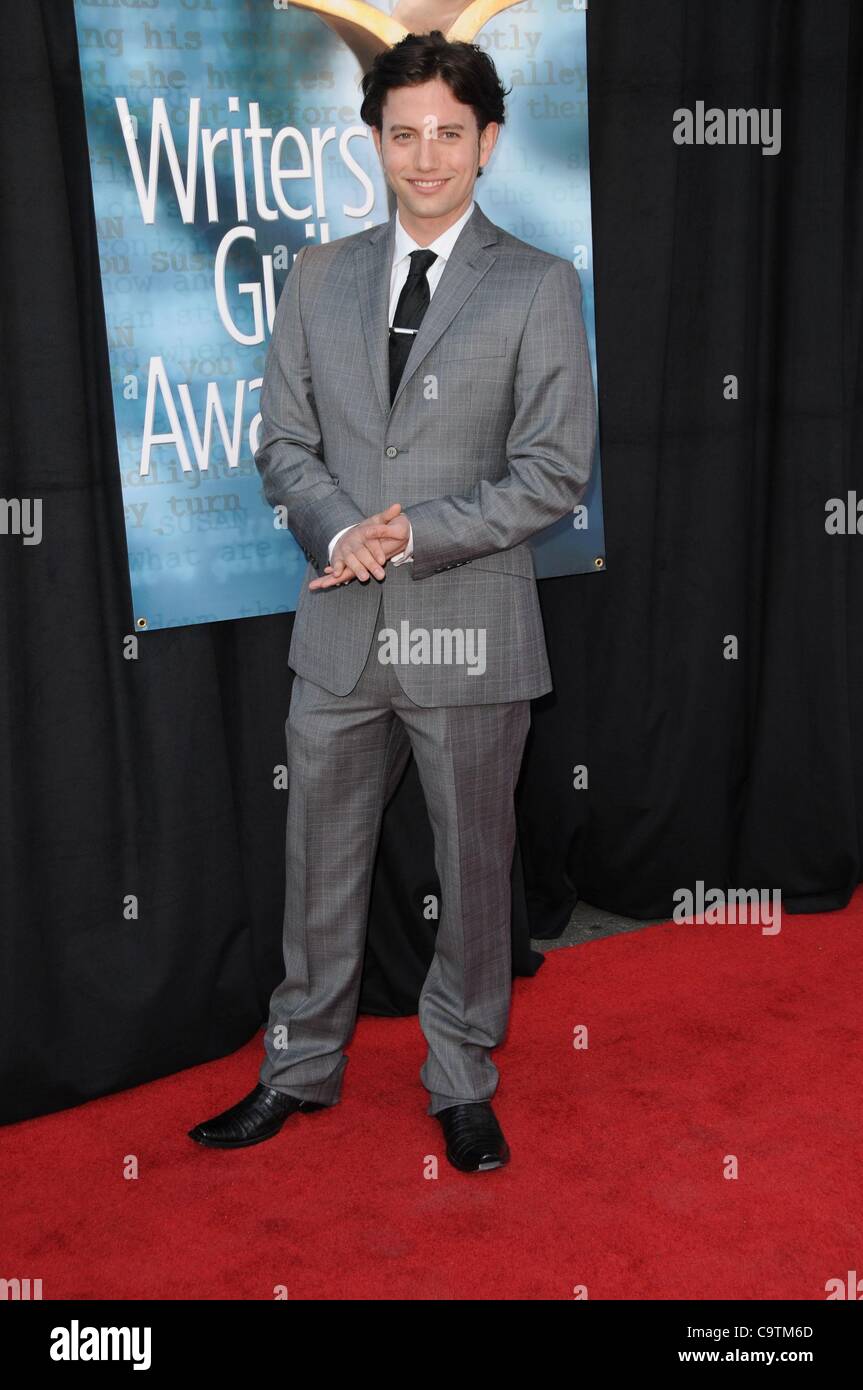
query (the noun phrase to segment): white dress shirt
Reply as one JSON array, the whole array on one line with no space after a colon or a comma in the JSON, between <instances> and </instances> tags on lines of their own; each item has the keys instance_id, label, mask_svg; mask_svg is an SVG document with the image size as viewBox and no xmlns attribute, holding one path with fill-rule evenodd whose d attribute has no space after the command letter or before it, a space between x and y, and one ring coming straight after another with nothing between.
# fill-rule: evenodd
<instances>
[{"instance_id":1,"label":"white dress shirt","mask_svg":"<svg viewBox=\"0 0 863 1390\"><path fill-rule=\"evenodd\" d=\"M426 248L421 248L404 228L398 212L396 214L395 241L391 273L388 324L392 327L399 298L410 270L410 253L416 250L425 249L435 252L437 258L428 269L427 278L431 299L443 272L446 262L463 227L473 212L475 204L473 200L461 217ZM413 530L409 527L409 537L406 547L389 561L394 565L410 562L413 551ZM328 557L331 561L333 548L341 535L351 527L346 527L339 531L329 543Z\"/></svg>"}]
</instances>

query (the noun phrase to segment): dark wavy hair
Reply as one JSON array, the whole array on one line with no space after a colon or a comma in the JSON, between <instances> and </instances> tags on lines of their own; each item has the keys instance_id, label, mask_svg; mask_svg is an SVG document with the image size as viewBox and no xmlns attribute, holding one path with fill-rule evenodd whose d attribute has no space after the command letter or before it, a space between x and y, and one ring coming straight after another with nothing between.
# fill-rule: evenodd
<instances>
[{"instance_id":1,"label":"dark wavy hair","mask_svg":"<svg viewBox=\"0 0 863 1390\"><path fill-rule=\"evenodd\" d=\"M491 58L476 45L460 41L450 42L439 29L426 34L408 34L396 44L377 55L361 83L364 96L360 110L361 120L383 133L383 108L388 91L402 87L420 85L439 77L447 84L456 100L473 109L479 133L492 121L503 126L506 114L504 98L512 89L504 89Z\"/></svg>"}]
</instances>

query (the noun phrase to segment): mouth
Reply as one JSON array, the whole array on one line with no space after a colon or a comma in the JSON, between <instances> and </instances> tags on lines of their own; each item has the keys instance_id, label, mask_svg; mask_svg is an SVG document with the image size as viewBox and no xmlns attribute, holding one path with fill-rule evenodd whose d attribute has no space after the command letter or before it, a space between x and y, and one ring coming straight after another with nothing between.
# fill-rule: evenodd
<instances>
[{"instance_id":1,"label":"mouth","mask_svg":"<svg viewBox=\"0 0 863 1390\"><path fill-rule=\"evenodd\" d=\"M430 180L407 179L411 187L422 193L433 193L443 187L449 180L445 178L440 179Z\"/></svg>"}]
</instances>

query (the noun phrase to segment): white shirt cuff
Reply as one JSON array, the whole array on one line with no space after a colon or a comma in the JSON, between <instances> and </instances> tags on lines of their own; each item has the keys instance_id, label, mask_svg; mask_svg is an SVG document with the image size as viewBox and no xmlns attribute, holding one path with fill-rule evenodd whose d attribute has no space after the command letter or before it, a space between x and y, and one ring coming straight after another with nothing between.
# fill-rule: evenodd
<instances>
[{"instance_id":1,"label":"white shirt cuff","mask_svg":"<svg viewBox=\"0 0 863 1390\"><path fill-rule=\"evenodd\" d=\"M390 563L397 565L404 563L411 560L413 555L413 536L412 527L409 522L409 536L407 544L405 548L395 556L391 557ZM341 530L333 537L329 543L328 552L328 562L331 562L333 549L340 536L352 527L346 527Z\"/></svg>"},{"instance_id":2,"label":"white shirt cuff","mask_svg":"<svg viewBox=\"0 0 863 1390\"><path fill-rule=\"evenodd\" d=\"M349 526L341 529L331 540L329 543L328 552L328 561L332 561L332 555L333 549L340 536L352 527Z\"/></svg>"},{"instance_id":3,"label":"white shirt cuff","mask_svg":"<svg viewBox=\"0 0 863 1390\"><path fill-rule=\"evenodd\" d=\"M396 566L412 560L413 552L413 536L412 527L409 522L409 537L405 549L390 559L390 563Z\"/></svg>"}]
</instances>

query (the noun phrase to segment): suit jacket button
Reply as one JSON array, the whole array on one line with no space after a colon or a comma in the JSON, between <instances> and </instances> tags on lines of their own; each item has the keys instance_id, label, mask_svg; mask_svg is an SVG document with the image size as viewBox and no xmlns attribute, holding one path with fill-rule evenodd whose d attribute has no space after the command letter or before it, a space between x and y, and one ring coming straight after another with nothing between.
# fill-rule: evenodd
<instances>
[{"instance_id":1,"label":"suit jacket button","mask_svg":"<svg viewBox=\"0 0 863 1390\"><path fill-rule=\"evenodd\" d=\"M386 456L390 458L396 457L398 453L397 447L391 445L386 448Z\"/></svg>"}]
</instances>

